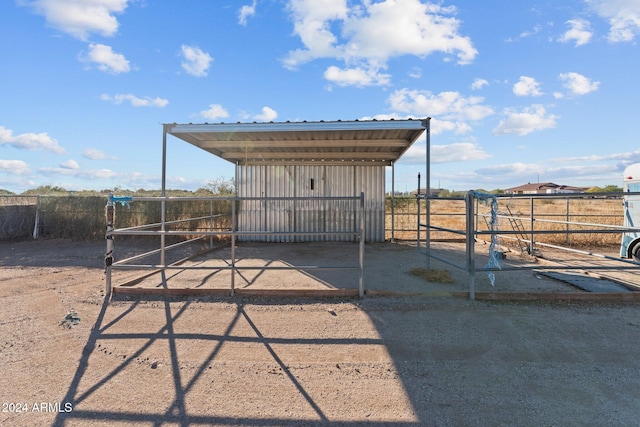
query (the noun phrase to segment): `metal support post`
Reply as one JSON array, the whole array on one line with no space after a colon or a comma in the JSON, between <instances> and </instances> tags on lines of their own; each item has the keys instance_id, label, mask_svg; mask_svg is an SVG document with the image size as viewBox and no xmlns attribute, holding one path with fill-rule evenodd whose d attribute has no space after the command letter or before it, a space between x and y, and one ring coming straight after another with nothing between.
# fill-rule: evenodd
<instances>
[{"instance_id":1,"label":"metal support post","mask_svg":"<svg viewBox=\"0 0 640 427\"><path fill-rule=\"evenodd\" d=\"M569 223L570 219L570 208L569 210L570 201L569 197L567 197L566 202L566 230L565 245L568 246L570 245L570 235L569 233L570 227Z\"/></svg>"},{"instance_id":2,"label":"metal support post","mask_svg":"<svg viewBox=\"0 0 640 427\"><path fill-rule=\"evenodd\" d=\"M431 234L430 214L431 178L430 170L431 158L430 122L431 118L427 117L425 121L426 143L426 195L425 193L426 201L425 207L426 211L426 270L430 271L430 252Z\"/></svg>"},{"instance_id":3,"label":"metal support post","mask_svg":"<svg viewBox=\"0 0 640 427\"><path fill-rule=\"evenodd\" d=\"M41 195L39 194L38 193L37 198L36 211L33 235L33 239L37 240L39 237L39 229L40 217L41 199Z\"/></svg>"},{"instance_id":4,"label":"metal support post","mask_svg":"<svg viewBox=\"0 0 640 427\"><path fill-rule=\"evenodd\" d=\"M238 213L236 209L240 207L240 203L239 199L240 195L240 190L241 186L239 184L240 174L239 163L240 162L236 161L234 171L234 199L231 201L232 205L231 209L232 223L232 266L236 267L235 266L235 252L236 232L239 226L239 222L237 217ZM246 166L244 170L243 178L246 183L247 180L248 169ZM234 267L232 270L232 288L233 288L235 269Z\"/></svg>"},{"instance_id":5,"label":"metal support post","mask_svg":"<svg viewBox=\"0 0 640 427\"><path fill-rule=\"evenodd\" d=\"M236 238L236 203L239 197L236 195L235 199L231 201L232 205L232 218L231 251L231 296L234 296L235 292L235 271L236 260L235 256Z\"/></svg>"},{"instance_id":6,"label":"metal support post","mask_svg":"<svg viewBox=\"0 0 640 427\"><path fill-rule=\"evenodd\" d=\"M213 213L213 200L210 200L210 233L213 233L214 224ZM213 234L210 234L209 239L209 249L213 249Z\"/></svg>"},{"instance_id":7,"label":"metal support post","mask_svg":"<svg viewBox=\"0 0 640 427\"><path fill-rule=\"evenodd\" d=\"M421 221L420 223L421 218L420 197L420 179L421 177L419 172L418 174L418 184L416 196L417 206L417 248L419 251L421 246L420 243L420 237Z\"/></svg>"},{"instance_id":8,"label":"metal support post","mask_svg":"<svg viewBox=\"0 0 640 427\"><path fill-rule=\"evenodd\" d=\"M431 223L430 225L431 219L430 210L431 206L430 199L430 189L428 188L425 198L426 223L425 237L426 259L426 270L429 271L430 269L430 259L431 259L430 255L431 235Z\"/></svg>"},{"instance_id":9,"label":"metal support post","mask_svg":"<svg viewBox=\"0 0 640 427\"><path fill-rule=\"evenodd\" d=\"M109 192L107 203L105 207L106 227L106 236L105 234L106 242L105 265L105 297L107 301L111 299L112 285L112 270L114 246L113 236L115 217L115 207L113 201L113 194Z\"/></svg>"},{"instance_id":10,"label":"metal support post","mask_svg":"<svg viewBox=\"0 0 640 427\"><path fill-rule=\"evenodd\" d=\"M529 251L529 255L534 255L534 203L534 199L532 196L530 199L530 234Z\"/></svg>"},{"instance_id":11,"label":"metal support post","mask_svg":"<svg viewBox=\"0 0 640 427\"><path fill-rule=\"evenodd\" d=\"M391 163L392 173L392 181L391 204L391 242L394 243L395 241L395 233L394 235L395 229L395 167L393 162Z\"/></svg>"},{"instance_id":12,"label":"metal support post","mask_svg":"<svg viewBox=\"0 0 640 427\"><path fill-rule=\"evenodd\" d=\"M161 205L161 224L160 229L161 233L160 240L161 240L160 247L160 263L162 267L166 266L165 251L166 241L166 237L164 233L166 230L166 191L166 187L167 145L167 125L163 125L163 130L162 162L162 171L161 194L162 198Z\"/></svg>"},{"instance_id":13,"label":"metal support post","mask_svg":"<svg viewBox=\"0 0 640 427\"><path fill-rule=\"evenodd\" d=\"M479 220L479 215L475 215L475 229L476 233L478 232L479 228L480 221ZM479 212L480 209L479 208L480 202L478 198L475 198L475 212Z\"/></svg>"},{"instance_id":14,"label":"metal support post","mask_svg":"<svg viewBox=\"0 0 640 427\"><path fill-rule=\"evenodd\" d=\"M365 240L365 207L364 192L361 192L360 197L360 231L359 254L359 296L362 298L364 295L364 262Z\"/></svg>"},{"instance_id":15,"label":"metal support post","mask_svg":"<svg viewBox=\"0 0 640 427\"><path fill-rule=\"evenodd\" d=\"M468 191L465 198L466 212L466 265L468 273L469 291L469 296L470 300L475 300L475 242L474 219L475 214L474 211L474 196L473 191Z\"/></svg>"}]
</instances>

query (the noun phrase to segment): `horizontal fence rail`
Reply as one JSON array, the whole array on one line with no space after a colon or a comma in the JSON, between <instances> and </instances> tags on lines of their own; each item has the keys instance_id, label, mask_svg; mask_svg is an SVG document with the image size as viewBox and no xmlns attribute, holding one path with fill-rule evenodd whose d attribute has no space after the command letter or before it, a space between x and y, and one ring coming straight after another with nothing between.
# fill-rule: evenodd
<instances>
[{"instance_id":1,"label":"horizontal fence rail","mask_svg":"<svg viewBox=\"0 0 640 427\"><path fill-rule=\"evenodd\" d=\"M426 254L426 267L430 268L429 260L434 259L468 273L469 298L475 300L475 274L479 272L488 274L493 285L496 271L539 270L541 266L525 265L506 265L500 262L502 243L507 240L528 255L533 256L539 253L539 248L548 248L591 256L616 262L615 270L638 270L640 262L634 260L600 254L570 247L573 240L577 240L580 235L604 239L612 235L619 244L624 233L640 233L640 227L622 225L624 217L621 200L625 197L640 195L634 192L601 194L597 197L586 193L543 194L537 195L507 195L487 194L470 191L465 198L447 198L448 201L456 201L458 211L445 214L430 212L434 205L443 203L445 199L432 198L421 195L415 198L417 217L416 227L417 247ZM465 236L465 257L456 261L440 256L431 250L432 234ZM606 203L615 203L619 210L619 214L613 214L609 211L599 214L569 211L573 206L580 203ZM475 242L479 239L489 240L489 262L484 266L476 265ZM571 265L545 265L543 270L612 270L612 265L599 265L582 266ZM449 219L457 217L464 218L464 223L460 220L452 226L435 225L439 215L446 215ZM549 205L563 201L566 203L566 211L560 214L544 212ZM610 223L587 221L594 218L607 218ZM564 236L564 242L556 242L558 235ZM552 219L561 216L564 220ZM421 204L426 211L421 212Z\"/></svg>"},{"instance_id":2,"label":"horizontal fence rail","mask_svg":"<svg viewBox=\"0 0 640 427\"><path fill-rule=\"evenodd\" d=\"M357 196L315 197L167 197L133 197L121 198L110 195L105 208L107 249L105 256L106 294L109 299L112 292L112 269L193 270L231 270L230 289L231 297L235 292L235 275L242 270L291 270L338 269L358 271L358 293L360 297L364 296L364 279L365 209L364 192ZM257 267L236 265L238 260L235 252L236 240L244 238L267 237L269 241L279 241L283 237L296 241L297 236L325 241L343 240L359 242L357 263L347 265L261 266ZM239 226L240 208L244 202L270 203L281 201L292 203L303 203L312 202L316 206L323 205L326 210L331 210L331 203L340 202L340 207L344 209L344 203L349 203L353 218L339 226L340 230L335 231L335 227L320 223L310 229L291 231L263 229L244 230ZM221 265L212 266L178 265L167 263L166 251L182 245L205 238L216 239L231 242L231 257ZM160 204L161 222L146 224L119 229L115 228L116 208L118 204L129 206L139 202L147 202ZM160 240L160 248L114 262L114 236L158 236ZM168 220L166 215L168 203L182 203L195 201L211 203L210 215ZM151 264L130 264L148 256L160 254L160 262ZM168 245L165 238L173 236L186 237L184 241ZM221 209L214 209L214 204L224 203L228 212L218 213ZM171 229L175 227L182 227L185 223L190 225L183 229ZM270 240L271 236L278 236L278 239ZM259 225L267 226L268 222Z\"/></svg>"}]
</instances>

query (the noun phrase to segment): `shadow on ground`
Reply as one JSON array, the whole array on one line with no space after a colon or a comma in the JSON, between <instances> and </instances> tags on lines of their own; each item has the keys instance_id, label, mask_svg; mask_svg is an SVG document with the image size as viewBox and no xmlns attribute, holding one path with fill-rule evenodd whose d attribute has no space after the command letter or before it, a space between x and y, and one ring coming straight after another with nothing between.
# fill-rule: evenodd
<instances>
[{"instance_id":1,"label":"shadow on ground","mask_svg":"<svg viewBox=\"0 0 640 427\"><path fill-rule=\"evenodd\" d=\"M73 410L56 414L52 425L346 425L395 426L408 425L590 425L629 426L640 420L640 360L640 312L636 305L571 303L491 303L419 294L409 296L324 299L247 297L157 298L116 299L108 304L94 305L100 287L97 274L90 279L65 275L66 287L30 283L31 293L5 296L7 317L2 319L3 330L14 348L1 347L0 360L7 373L3 391L27 387L26 397L60 395L61 407ZM425 260L410 250L369 246L367 289L433 289L429 283L408 281L407 269L415 262L421 265ZM65 308L72 304L83 319L77 329L61 331L55 322L61 315L48 307ZM500 286L526 287L538 282L529 274ZM33 259L46 266L46 255L32 249ZM328 287L338 285L330 275L321 277ZM49 252L49 260L64 255L67 251ZM19 343L31 340L30 334L39 340L26 347ZM4 266L20 263L6 256ZM35 420L24 415L5 420ZM9 369L26 368L18 376ZM42 275L43 283L52 276Z\"/></svg>"},{"instance_id":2,"label":"shadow on ground","mask_svg":"<svg viewBox=\"0 0 640 427\"><path fill-rule=\"evenodd\" d=\"M640 315L634 306L607 307L491 304L444 298L373 298L344 301L250 299L182 300L162 298L155 300L116 301L102 307L63 401L73 404L73 411L59 413L53 425L93 423L163 425L361 425L376 426L429 425L631 425L640 419L640 380L638 376L640 340L628 338L640 335Z\"/></svg>"}]
</instances>

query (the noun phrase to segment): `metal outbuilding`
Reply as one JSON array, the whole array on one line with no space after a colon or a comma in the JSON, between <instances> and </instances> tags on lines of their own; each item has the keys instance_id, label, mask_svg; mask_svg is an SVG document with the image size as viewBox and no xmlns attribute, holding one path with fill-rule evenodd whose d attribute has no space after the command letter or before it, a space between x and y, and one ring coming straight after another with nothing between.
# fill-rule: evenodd
<instances>
[{"instance_id":1,"label":"metal outbuilding","mask_svg":"<svg viewBox=\"0 0 640 427\"><path fill-rule=\"evenodd\" d=\"M162 190L164 196L166 179L166 135L174 136L236 165L236 186L237 196L244 199L240 205L238 215L238 230L243 231L266 230L274 232L274 236L253 237L253 240L285 241L334 240L335 236L328 239L317 235L311 238L302 235L292 236L289 232L320 231L336 231L348 228L356 221L356 212L347 205L322 203L323 198L351 197L364 193L366 222L366 240L370 242L385 241L385 167L393 165L426 130L429 139L429 119L409 120L330 121L308 122L189 124L163 124L163 151Z\"/></svg>"}]
</instances>

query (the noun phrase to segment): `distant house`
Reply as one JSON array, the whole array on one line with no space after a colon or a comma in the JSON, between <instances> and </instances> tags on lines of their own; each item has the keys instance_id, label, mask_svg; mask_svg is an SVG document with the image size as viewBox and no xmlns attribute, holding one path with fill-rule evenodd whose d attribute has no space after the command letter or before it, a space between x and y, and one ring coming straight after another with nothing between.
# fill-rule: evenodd
<instances>
[{"instance_id":1,"label":"distant house","mask_svg":"<svg viewBox=\"0 0 640 427\"><path fill-rule=\"evenodd\" d=\"M439 188L431 188L430 190L431 196L429 197L436 197L440 194L439 193L443 191L443 189ZM426 188L420 188L419 190L419 194L424 195L425 195L427 191ZM410 194L415 195L418 193L415 190Z\"/></svg>"},{"instance_id":2,"label":"distant house","mask_svg":"<svg viewBox=\"0 0 640 427\"><path fill-rule=\"evenodd\" d=\"M544 183L529 183L520 186L509 188L504 190L504 194L547 194L570 193L578 193L585 192L590 187L577 187L565 185L560 185L550 182Z\"/></svg>"}]
</instances>

